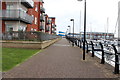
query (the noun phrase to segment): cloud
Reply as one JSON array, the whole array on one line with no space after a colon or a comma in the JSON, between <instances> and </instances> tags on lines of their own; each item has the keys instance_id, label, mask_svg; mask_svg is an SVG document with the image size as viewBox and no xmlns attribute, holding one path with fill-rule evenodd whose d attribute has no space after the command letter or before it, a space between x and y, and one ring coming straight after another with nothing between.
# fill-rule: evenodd
<instances>
[{"instance_id":1,"label":"cloud","mask_svg":"<svg viewBox=\"0 0 120 80\"><path fill-rule=\"evenodd\" d=\"M81 9L81 14L82 18L81 16L82 24L81 22L82 30L83 30L84 13L84 1L79 2L76 0L51 0L53 1L49 0L44 0L45 4L44 5L46 9L46 13L50 16L55 16L56 18L57 29L58 31L60 30L65 31L67 30L67 26L70 25L72 28L72 22L70 22L70 19L73 18L75 19L75 32L79 33L80 21L80 11ZM116 28L113 27L116 23L118 12L117 13L118 9L118 1L120 1L120 0L87 0L87 22L88 30L90 30L89 26L90 26L91 23L92 25L92 27L93 31L104 32L105 30L105 29L107 22L107 17L109 17L109 32L114 32L114 29Z\"/></svg>"}]
</instances>

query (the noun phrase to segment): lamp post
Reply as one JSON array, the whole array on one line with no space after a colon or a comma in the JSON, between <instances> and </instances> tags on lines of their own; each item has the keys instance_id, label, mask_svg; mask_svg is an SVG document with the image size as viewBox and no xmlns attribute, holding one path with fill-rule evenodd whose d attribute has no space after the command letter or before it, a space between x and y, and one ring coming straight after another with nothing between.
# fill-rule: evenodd
<instances>
[{"instance_id":1,"label":"lamp post","mask_svg":"<svg viewBox=\"0 0 120 80\"><path fill-rule=\"evenodd\" d=\"M68 26L69 28L69 38L70 36L71 29L70 26ZM70 39L69 42L70 44Z\"/></svg>"},{"instance_id":2,"label":"lamp post","mask_svg":"<svg viewBox=\"0 0 120 80\"><path fill-rule=\"evenodd\" d=\"M71 31L70 27L71 26L67 26L69 27L69 36Z\"/></svg>"},{"instance_id":3,"label":"lamp post","mask_svg":"<svg viewBox=\"0 0 120 80\"><path fill-rule=\"evenodd\" d=\"M86 0L84 0L84 36L83 49L83 60L85 60L85 47L86 35ZM81 1L83 0L79 0L77 1Z\"/></svg>"},{"instance_id":4,"label":"lamp post","mask_svg":"<svg viewBox=\"0 0 120 80\"><path fill-rule=\"evenodd\" d=\"M73 39L74 37L74 19L70 19L70 21L73 21ZM74 46L74 42L73 41L72 46Z\"/></svg>"}]
</instances>

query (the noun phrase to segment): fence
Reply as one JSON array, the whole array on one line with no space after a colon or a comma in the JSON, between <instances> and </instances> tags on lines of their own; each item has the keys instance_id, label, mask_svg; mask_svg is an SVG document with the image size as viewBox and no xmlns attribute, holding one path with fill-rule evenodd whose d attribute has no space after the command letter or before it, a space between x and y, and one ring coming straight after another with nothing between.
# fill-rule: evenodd
<instances>
[{"instance_id":1,"label":"fence","mask_svg":"<svg viewBox=\"0 0 120 80\"><path fill-rule=\"evenodd\" d=\"M10 32L6 32L2 33L2 40L18 40L31 41L44 41L53 39L61 37L56 35L40 32L35 32L29 31L31 32L21 31L12 31Z\"/></svg>"},{"instance_id":2,"label":"fence","mask_svg":"<svg viewBox=\"0 0 120 80\"><path fill-rule=\"evenodd\" d=\"M114 67L114 72L115 74L119 74L119 70L120 62L119 64L120 57L120 53L118 51L117 47L119 47L119 46L112 44L109 43L109 44L102 42L98 41L100 42L96 41L92 41L88 40L90 41L85 41L86 45L85 43L85 47L87 54L89 52L93 53L91 54L91 58L92 56L93 58L96 53L96 56L100 58L101 60L100 59L101 64L105 64L105 62L111 61L113 63ZM66 39L71 42L72 42L72 47L73 45L74 44L79 47L82 48L83 48L83 40L80 40L80 39L67 36L66 35Z\"/></svg>"}]
</instances>

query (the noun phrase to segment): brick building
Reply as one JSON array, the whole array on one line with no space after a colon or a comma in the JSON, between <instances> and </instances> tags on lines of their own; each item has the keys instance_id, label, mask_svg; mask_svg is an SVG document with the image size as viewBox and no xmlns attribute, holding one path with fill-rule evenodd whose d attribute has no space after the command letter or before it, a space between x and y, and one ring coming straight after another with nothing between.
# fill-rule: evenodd
<instances>
[{"instance_id":1,"label":"brick building","mask_svg":"<svg viewBox=\"0 0 120 80\"><path fill-rule=\"evenodd\" d=\"M32 24L33 18L32 16L28 14L28 10L29 8L33 8L34 6L34 2L31 0L29 1L31 2L24 1L26 2L21 2L18 0L17 1L13 0L14 1L10 0L4 0L7 2L2 2L2 12L1 10L2 14L2 32L9 31L25 31L27 27L27 24Z\"/></svg>"},{"instance_id":2,"label":"brick building","mask_svg":"<svg viewBox=\"0 0 120 80\"><path fill-rule=\"evenodd\" d=\"M2 18L2 32L11 31L36 31L52 34L56 34L55 32L56 28L52 26L55 26L55 17L49 17L46 13L45 15L45 10L43 6L44 3L43 0L24 0L24 2L21 1L23 0L4 0L6 1L2 2L2 10L0 12L2 12L2 17L0 17L1 20Z\"/></svg>"}]
</instances>

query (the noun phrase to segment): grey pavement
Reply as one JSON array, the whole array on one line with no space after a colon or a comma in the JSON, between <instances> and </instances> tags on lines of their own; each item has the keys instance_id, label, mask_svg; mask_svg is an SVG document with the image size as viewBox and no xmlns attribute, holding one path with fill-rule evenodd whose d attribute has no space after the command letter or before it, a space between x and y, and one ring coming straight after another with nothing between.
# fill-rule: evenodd
<instances>
[{"instance_id":1,"label":"grey pavement","mask_svg":"<svg viewBox=\"0 0 120 80\"><path fill-rule=\"evenodd\" d=\"M65 39L63 39L57 42L45 49L41 52L29 59L20 65L7 72L6 71L3 75L4 78L113 78L118 77L111 72L107 70L102 66L104 65L99 64L96 60L90 57L91 56L86 54L86 59L84 62L82 59L82 49L81 49L77 47L72 47L70 43Z\"/></svg>"}]
</instances>

